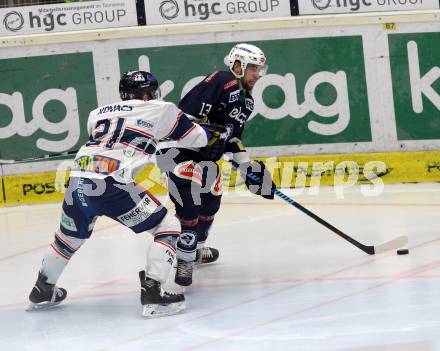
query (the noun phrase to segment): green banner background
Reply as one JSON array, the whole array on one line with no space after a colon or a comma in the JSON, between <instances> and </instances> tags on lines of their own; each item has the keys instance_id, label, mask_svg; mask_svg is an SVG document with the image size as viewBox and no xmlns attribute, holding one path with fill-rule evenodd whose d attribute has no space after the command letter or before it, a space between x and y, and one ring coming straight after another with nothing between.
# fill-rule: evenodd
<instances>
[{"instance_id":1,"label":"green banner background","mask_svg":"<svg viewBox=\"0 0 440 351\"><path fill-rule=\"evenodd\" d=\"M422 92L422 103L423 111L419 113L415 112L412 100L413 95L420 95L417 89L411 87L410 70L410 64L413 65L413 70L420 69L420 79L431 72L435 76L440 77L440 70L438 67L440 64L440 33L421 33L417 34L397 34L389 35L390 60L392 73L395 114L397 129L398 140L413 140L440 139L440 112L431 99ZM437 103L440 99L440 97L437 92L440 92L440 79L436 79L431 86L437 96ZM419 66L413 61L418 56ZM409 49L408 45L411 41L413 46Z\"/></svg>"},{"instance_id":2,"label":"green banner background","mask_svg":"<svg viewBox=\"0 0 440 351\"><path fill-rule=\"evenodd\" d=\"M89 112L97 107L96 89L92 53L77 53L73 54L67 54L10 59L0 59L1 74L0 85L0 94L11 95L18 92L22 95L23 106L26 124L31 123L36 118L33 114L33 109L37 96L49 89L58 89L64 91L69 88L73 88L76 99L70 98L73 109L70 113L79 116L79 121L71 117L71 133L80 134L74 137L77 142L69 148L74 150L84 143L87 138L86 124ZM54 131L54 126L50 127L40 128L42 123L47 125L51 123L58 124L66 118L66 105L58 99L49 100L53 95L49 91L43 111L45 121L37 121L38 126L34 128L27 127L14 128L20 117L19 107L21 103L15 104L13 109L0 101L0 128L14 129L15 134L7 138L0 138L0 159L19 159L37 155L46 154L52 150L43 150L37 147L37 141L41 138L51 141L61 141L66 138L67 132ZM18 135L26 132L26 128L36 129L33 133L27 136Z\"/></svg>"}]
</instances>

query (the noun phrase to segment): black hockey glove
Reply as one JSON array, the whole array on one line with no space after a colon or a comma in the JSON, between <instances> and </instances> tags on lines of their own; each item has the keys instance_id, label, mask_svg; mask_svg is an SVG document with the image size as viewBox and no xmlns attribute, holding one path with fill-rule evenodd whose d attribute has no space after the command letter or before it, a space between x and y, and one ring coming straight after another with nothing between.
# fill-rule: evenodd
<instances>
[{"instance_id":1,"label":"black hockey glove","mask_svg":"<svg viewBox=\"0 0 440 351\"><path fill-rule=\"evenodd\" d=\"M246 177L245 181L246 185L250 191L256 195L259 195L267 199L273 200L276 187L273 182L271 174L266 168L262 161L252 161L244 170L246 170Z\"/></svg>"},{"instance_id":2,"label":"black hockey glove","mask_svg":"<svg viewBox=\"0 0 440 351\"><path fill-rule=\"evenodd\" d=\"M208 142L207 146L201 148L199 152L203 159L211 161L216 161L222 158L225 148L226 138L226 134L227 130L223 125L212 123L199 123L201 127L207 131L208 138Z\"/></svg>"}]
</instances>

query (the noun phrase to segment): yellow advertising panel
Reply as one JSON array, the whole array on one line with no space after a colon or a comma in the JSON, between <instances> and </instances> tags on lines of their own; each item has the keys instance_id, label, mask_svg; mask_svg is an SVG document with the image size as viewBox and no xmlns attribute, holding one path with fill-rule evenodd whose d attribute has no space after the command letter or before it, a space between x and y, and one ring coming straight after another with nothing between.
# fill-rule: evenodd
<instances>
[{"instance_id":1,"label":"yellow advertising panel","mask_svg":"<svg viewBox=\"0 0 440 351\"><path fill-rule=\"evenodd\" d=\"M63 201L63 193L58 191L63 189L56 184L56 172L48 172L46 173L22 174L18 175L4 176L4 189L6 201L4 202L8 205L31 204L53 202Z\"/></svg>"},{"instance_id":2,"label":"yellow advertising panel","mask_svg":"<svg viewBox=\"0 0 440 351\"><path fill-rule=\"evenodd\" d=\"M337 185L350 179L359 184L373 182L379 179L386 183L440 181L440 151L432 151L430 152L406 152L335 155L316 155L279 157L279 174L280 183L278 185L282 187L292 187L326 185Z\"/></svg>"},{"instance_id":3,"label":"yellow advertising panel","mask_svg":"<svg viewBox=\"0 0 440 351\"><path fill-rule=\"evenodd\" d=\"M0 208L4 206L4 199L3 184L2 177L0 177Z\"/></svg>"}]
</instances>

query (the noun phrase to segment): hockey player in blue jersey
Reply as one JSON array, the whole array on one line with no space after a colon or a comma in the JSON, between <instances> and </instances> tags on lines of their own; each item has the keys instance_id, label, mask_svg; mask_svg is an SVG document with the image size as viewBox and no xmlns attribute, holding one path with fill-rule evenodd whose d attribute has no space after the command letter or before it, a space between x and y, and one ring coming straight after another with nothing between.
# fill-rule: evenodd
<instances>
[{"instance_id":1,"label":"hockey player in blue jersey","mask_svg":"<svg viewBox=\"0 0 440 351\"><path fill-rule=\"evenodd\" d=\"M273 199L274 193L274 187L270 173L266 170L263 163L251 161L241 141L245 123L253 111L254 103L251 93L256 82L266 71L266 58L264 54L258 47L248 44L238 44L233 47L228 56L228 71L213 71L183 97L178 107L194 121L206 121L224 126L227 131L226 152L232 153L233 165L239 165L242 174L251 171L259 177L260 182L247 178L246 183L250 191L269 199ZM218 167L215 163L215 176L208 177L208 173L205 161L216 161L216 159L209 160L200 153L199 149L192 147L180 147L178 155L173 159L178 166L170 170L158 160L159 165L163 171L167 171L169 182L169 188L178 189L170 192L171 198L175 204L176 214L182 224L182 231L177 244L177 266L175 282L183 287L192 284L192 276L194 263L208 263L216 261L220 255L217 249L204 246L215 216L220 207L222 193L221 188L221 175ZM198 185L201 189L200 202L194 200L194 190Z\"/></svg>"},{"instance_id":2,"label":"hockey player in blue jersey","mask_svg":"<svg viewBox=\"0 0 440 351\"><path fill-rule=\"evenodd\" d=\"M106 215L137 233L149 232L155 237L147 252L146 269L139 273L141 284L141 301L144 317L154 317L176 313L185 307L183 294L170 294L162 291L161 286L167 279L174 260L177 240L181 232L180 223L153 195L134 182L135 175L146 163L151 162L151 157L156 151L157 144L163 140L174 140L180 146L201 147L201 153L214 158L223 153L225 143L221 136L225 129L221 126L193 124L173 103L157 100L159 93L158 82L152 74L142 71L128 71L121 77L119 89L122 101L99 107L90 113L88 123L89 140L77 153L62 207L60 224L55 234L54 241L43 258L36 283L29 296L31 302L29 310L47 308L58 304L66 298L67 294L66 290L55 285L71 258L91 235L97 218Z\"/></svg>"}]
</instances>

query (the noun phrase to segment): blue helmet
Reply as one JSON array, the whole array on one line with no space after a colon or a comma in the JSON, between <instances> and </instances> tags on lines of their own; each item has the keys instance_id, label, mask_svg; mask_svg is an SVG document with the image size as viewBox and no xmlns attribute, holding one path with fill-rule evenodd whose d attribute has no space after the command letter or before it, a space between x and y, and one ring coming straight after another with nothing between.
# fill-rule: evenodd
<instances>
[{"instance_id":1,"label":"blue helmet","mask_svg":"<svg viewBox=\"0 0 440 351\"><path fill-rule=\"evenodd\" d=\"M149 95L150 99L156 99L160 98L160 93L159 84L155 76L149 72L143 71L126 71L122 76L120 80L119 86L119 90L120 96L122 100L126 100L137 99L142 100L146 92Z\"/></svg>"}]
</instances>

